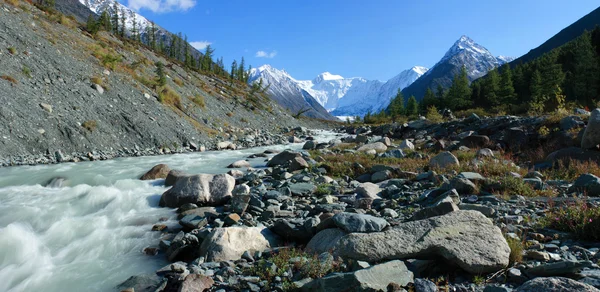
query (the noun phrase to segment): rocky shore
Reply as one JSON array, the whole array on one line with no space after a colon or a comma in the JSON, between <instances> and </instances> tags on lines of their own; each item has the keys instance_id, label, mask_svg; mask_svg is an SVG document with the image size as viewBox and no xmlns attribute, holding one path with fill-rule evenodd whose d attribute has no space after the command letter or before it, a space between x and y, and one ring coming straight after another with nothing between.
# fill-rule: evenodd
<instances>
[{"instance_id":1,"label":"rocky shore","mask_svg":"<svg viewBox=\"0 0 600 292\"><path fill-rule=\"evenodd\" d=\"M224 134L225 140L221 137L208 138L200 144L200 143L189 142L182 145L166 146L160 146L149 148L143 148L136 145L131 149L126 148L118 149L101 150L86 152L78 152L66 153L59 149L52 153L48 152L44 154L34 155L30 154L0 157L0 167L26 165L49 164L68 162L79 162L86 161L107 160L122 157L133 157L163 155L183 153L200 152L215 150L232 150L290 143L289 133L296 133L300 134L307 131L305 127L298 127L294 128L283 128L280 134L275 134L268 131L248 129L233 129Z\"/></svg>"},{"instance_id":2,"label":"rocky shore","mask_svg":"<svg viewBox=\"0 0 600 292\"><path fill-rule=\"evenodd\" d=\"M134 275L116 288L120 291L494 291L600 291L600 229L596 219L600 220L600 181L595 150L578 147L582 140L597 146L600 140L592 136L599 125L600 110L595 110L590 117L584 115L532 118L507 117L481 118L474 116L441 124L420 120L403 125L343 128L344 137L324 143L314 142L309 132L290 139L305 144L301 152L257 153L251 157L266 157L266 168L249 169L243 160L231 164L229 173L217 175L188 174L160 165L148 173L147 179L164 178L166 186L173 186L161 196L161 206L177 208L178 226L168 226L158 222L152 229L161 232L161 241L143 251L150 256L166 257L172 263L150 275ZM528 156L549 143L557 143L559 150L538 161Z\"/></svg>"}]
</instances>

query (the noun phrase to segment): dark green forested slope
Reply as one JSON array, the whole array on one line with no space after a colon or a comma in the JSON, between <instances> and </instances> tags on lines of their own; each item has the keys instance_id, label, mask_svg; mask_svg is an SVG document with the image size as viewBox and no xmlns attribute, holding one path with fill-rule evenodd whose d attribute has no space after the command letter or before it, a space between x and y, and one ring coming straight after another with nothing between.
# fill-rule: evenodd
<instances>
[{"instance_id":1,"label":"dark green forested slope","mask_svg":"<svg viewBox=\"0 0 600 292\"><path fill-rule=\"evenodd\" d=\"M593 30L596 25L600 25L600 7L599 7L574 23L565 28L538 47L529 51L528 53L511 62L511 66L515 66L516 64L525 63L531 61L555 48L559 47L581 35L586 30Z\"/></svg>"}]
</instances>

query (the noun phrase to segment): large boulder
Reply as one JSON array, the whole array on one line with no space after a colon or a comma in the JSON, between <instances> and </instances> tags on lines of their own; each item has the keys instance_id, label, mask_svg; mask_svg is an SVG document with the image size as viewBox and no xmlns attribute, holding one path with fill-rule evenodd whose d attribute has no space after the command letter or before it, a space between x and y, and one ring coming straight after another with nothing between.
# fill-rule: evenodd
<instances>
[{"instance_id":1,"label":"large boulder","mask_svg":"<svg viewBox=\"0 0 600 292\"><path fill-rule=\"evenodd\" d=\"M583 135L583 138L581 144L581 148L586 149L596 148L597 145L600 144L600 109L598 107L592 111Z\"/></svg>"},{"instance_id":2,"label":"large boulder","mask_svg":"<svg viewBox=\"0 0 600 292\"><path fill-rule=\"evenodd\" d=\"M367 182L366 183L362 183L356 188L357 198L378 199L380 198L378 194L383 190L377 185L373 183Z\"/></svg>"},{"instance_id":3,"label":"large boulder","mask_svg":"<svg viewBox=\"0 0 600 292\"><path fill-rule=\"evenodd\" d=\"M301 153L287 150L276 155L270 159L267 163L267 167L272 167L282 165L286 165L288 164L297 157L301 157Z\"/></svg>"},{"instance_id":4,"label":"large boulder","mask_svg":"<svg viewBox=\"0 0 600 292\"><path fill-rule=\"evenodd\" d=\"M333 220L337 227L350 233L355 232L367 233L372 232L377 232L381 231L388 226L388 222L384 219L364 214L349 213L343 212L345 213L339 213L333 216Z\"/></svg>"},{"instance_id":5,"label":"large boulder","mask_svg":"<svg viewBox=\"0 0 600 292\"><path fill-rule=\"evenodd\" d=\"M490 139L488 136L480 135L471 135L466 137L461 140L461 145L471 148L479 148L488 146L490 143Z\"/></svg>"},{"instance_id":6,"label":"large boulder","mask_svg":"<svg viewBox=\"0 0 600 292\"><path fill-rule=\"evenodd\" d=\"M571 292L600 292L600 290L590 285L579 282L568 278L558 277L550 277L546 278L540 277L528 281L518 288L517 288L515 292L537 292L541 291L548 292L563 292L567 291Z\"/></svg>"},{"instance_id":7,"label":"large boulder","mask_svg":"<svg viewBox=\"0 0 600 292\"><path fill-rule=\"evenodd\" d=\"M429 167L432 168L439 168L443 169L452 166L459 166L460 164L457 158L450 152L445 151L441 153L430 159L429 163Z\"/></svg>"},{"instance_id":8,"label":"large boulder","mask_svg":"<svg viewBox=\"0 0 600 292\"><path fill-rule=\"evenodd\" d=\"M188 174L182 171L176 170L171 170L166 177L165 182L165 186L170 187L168 186L173 186L178 179L184 177L189 176Z\"/></svg>"},{"instance_id":9,"label":"large boulder","mask_svg":"<svg viewBox=\"0 0 600 292\"><path fill-rule=\"evenodd\" d=\"M345 273L334 273L322 278L316 279L302 287L302 291L340 292L347 291L388 291L388 287L392 282L398 286L406 286L414 280L413 274L402 261L395 260L370 267L353 272Z\"/></svg>"},{"instance_id":10,"label":"large boulder","mask_svg":"<svg viewBox=\"0 0 600 292\"><path fill-rule=\"evenodd\" d=\"M175 208L187 203L192 203L201 206L217 206L222 205L230 199L235 185L235 179L231 176L227 174L220 174L216 175L208 174L195 175L187 176L177 179L173 187L162 194L160 202L160 206Z\"/></svg>"},{"instance_id":11,"label":"large boulder","mask_svg":"<svg viewBox=\"0 0 600 292\"><path fill-rule=\"evenodd\" d=\"M581 174L569 189L570 192L582 192L589 196L600 196L600 178L592 174Z\"/></svg>"},{"instance_id":12,"label":"large boulder","mask_svg":"<svg viewBox=\"0 0 600 292\"><path fill-rule=\"evenodd\" d=\"M265 227L228 227L226 228L215 228L202 243L200 247L200 254L205 257L208 262L232 261L240 259L245 250L250 252L259 251L263 252L267 249L278 245L278 237Z\"/></svg>"},{"instance_id":13,"label":"large boulder","mask_svg":"<svg viewBox=\"0 0 600 292\"><path fill-rule=\"evenodd\" d=\"M473 274L481 274L495 272L507 266L509 261L510 249L500 229L481 213L476 211L456 211L445 215L417 221L406 222L382 232L368 233L353 233L342 235L343 231L338 232L326 230L317 233L308 244L307 248L318 253L328 251L333 251L335 255L350 259L374 262L385 260L441 257L457 265L466 271Z\"/></svg>"},{"instance_id":14,"label":"large boulder","mask_svg":"<svg viewBox=\"0 0 600 292\"><path fill-rule=\"evenodd\" d=\"M193 292L204 291L209 289L215 284L212 278L204 275L198 274L190 274L186 276L179 289L178 292Z\"/></svg>"},{"instance_id":15,"label":"large boulder","mask_svg":"<svg viewBox=\"0 0 600 292\"><path fill-rule=\"evenodd\" d=\"M166 178L170 171L171 171L167 164L158 164L151 169L143 175L141 176L140 180L152 180L162 178Z\"/></svg>"},{"instance_id":16,"label":"large boulder","mask_svg":"<svg viewBox=\"0 0 600 292\"><path fill-rule=\"evenodd\" d=\"M371 150L375 150L377 152L384 152L387 150L387 146L384 143L380 142L376 142L374 143L366 144L358 148L357 151L362 152L366 152Z\"/></svg>"}]
</instances>

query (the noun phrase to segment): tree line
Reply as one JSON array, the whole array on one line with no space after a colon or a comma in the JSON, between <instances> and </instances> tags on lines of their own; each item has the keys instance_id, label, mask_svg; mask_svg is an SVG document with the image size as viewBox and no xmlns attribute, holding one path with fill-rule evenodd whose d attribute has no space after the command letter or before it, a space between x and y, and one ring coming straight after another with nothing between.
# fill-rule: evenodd
<instances>
[{"instance_id":1,"label":"tree line","mask_svg":"<svg viewBox=\"0 0 600 292\"><path fill-rule=\"evenodd\" d=\"M236 60L233 61L230 68L226 68L222 57L215 59L214 53L215 51L211 45L207 45L203 52L196 51L188 42L187 36L180 33L175 34L162 32L155 23L151 21L149 25L144 28L144 32L142 33L134 12L131 16L132 20L131 29L128 30L126 22L126 10L119 5L115 0L111 9L104 10L99 18L91 15L87 19L86 29L90 34L94 35L101 31L110 32L119 38L129 40L135 43L140 44L170 60L181 64L188 69L205 74L214 74L218 76L229 78L233 81L237 81L247 83L251 66L246 66L243 56L240 62Z\"/></svg>"},{"instance_id":2,"label":"tree line","mask_svg":"<svg viewBox=\"0 0 600 292\"><path fill-rule=\"evenodd\" d=\"M600 28L596 27L593 31L586 31L579 37L529 62L512 65L507 64L489 71L487 75L474 81L469 84L464 66L454 78L452 85L447 91L439 85L435 92L431 89L427 90L421 102L421 110L426 109L430 106L460 110L478 107L500 112L505 112L514 114L551 112L563 108L569 103L576 106L587 107L596 107L600 97Z\"/></svg>"}]
</instances>

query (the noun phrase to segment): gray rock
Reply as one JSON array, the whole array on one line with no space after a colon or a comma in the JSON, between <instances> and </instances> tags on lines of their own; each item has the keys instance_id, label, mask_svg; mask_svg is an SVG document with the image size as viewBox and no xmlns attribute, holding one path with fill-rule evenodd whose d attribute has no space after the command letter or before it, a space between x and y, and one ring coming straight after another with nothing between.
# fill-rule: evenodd
<instances>
[{"instance_id":1,"label":"gray rock","mask_svg":"<svg viewBox=\"0 0 600 292\"><path fill-rule=\"evenodd\" d=\"M177 180L172 188L163 193L159 205L173 208L178 207L186 203L192 203L201 206L205 205L212 206L222 205L231 198L231 193L235 185L235 179L227 174L211 175L213 174L201 174L197 175L182 177Z\"/></svg>"},{"instance_id":2,"label":"gray rock","mask_svg":"<svg viewBox=\"0 0 600 292\"><path fill-rule=\"evenodd\" d=\"M316 144L315 141L311 140L308 141L304 144L302 149L307 150L311 150L316 148Z\"/></svg>"},{"instance_id":3,"label":"gray rock","mask_svg":"<svg viewBox=\"0 0 600 292\"><path fill-rule=\"evenodd\" d=\"M357 151L362 152L372 151L373 150L377 152L384 152L387 150L387 146L383 143L379 142L375 142L375 143L366 144L358 148Z\"/></svg>"},{"instance_id":4,"label":"gray rock","mask_svg":"<svg viewBox=\"0 0 600 292\"><path fill-rule=\"evenodd\" d=\"M482 205L477 204L473 204L463 203L458 206L460 210L472 210L480 212L483 214L487 217L494 217L496 214L496 210L493 208Z\"/></svg>"},{"instance_id":5,"label":"gray rock","mask_svg":"<svg viewBox=\"0 0 600 292\"><path fill-rule=\"evenodd\" d=\"M477 158L485 158L494 157L494 154L492 150L488 148L482 148L478 150L476 154Z\"/></svg>"},{"instance_id":6,"label":"gray rock","mask_svg":"<svg viewBox=\"0 0 600 292\"><path fill-rule=\"evenodd\" d=\"M437 285L431 281L426 279L418 278L414 280L414 282L415 292L437 292L439 291Z\"/></svg>"},{"instance_id":7,"label":"gray rock","mask_svg":"<svg viewBox=\"0 0 600 292\"><path fill-rule=\"evenodd\" d=\"M406 286L413 281L413 273L407 269L406 265L401 261L395 260L350 273L336 273L314 280L310 283L302 287L302 291L338 292L349 291L387 291L387 287L392 283L402 286Z\"/></svg>"},{"instance_id":8,"label":"gray rock","mask_svg":"<svg viewBox=\"0 0 600 292\"><path fill-rule=\"evenodd\" d=\"M161 283L161 278L155 274L143 274L141 275L131 276L126 280L122 283L117 286L117 289L122 290L133 288L137 292L154 292Z\"/></svg>"},{"instance_id":9,"label":"gray rock","mask_svg":"<svg viewBox=\"0 0 600 292\"><path fill-rule=\"evenodd\" d=\"M600 142L600 109L596 107L591 113L591 115L588 121L587 127L585 129L582 140L581 144L581 148L586 149L591 149L596 147Z\"/></svg>"},{"instance_id":10,"label":"gray rock","mask_svg":"<svg viewBox=\"0 0 600 292\"><path fill-rule=\"evenodd\" d=\"M440 256L456 264L467 272L474 274L490 273L500 270L508 265L510 249L500 229L481 213L474 211L456 211L445 215L417 221L405 222L381 232L369 233L354 233L343 235L343 231L337 231L324 230L315 235L306 247L317 252L332 251L343 258L373 262L384 260L397 259L430 258L436 256Z\"/></svg>"},{"instance_id":11,"label":"gray rock","mask_svg":"<svg viewBox=\"0 0 600 292\"><path fill-rule=\"evenodd\" d=\"M306 161L306 160L301 157L296 157L291 160L289 168L289 171L294 171L308 168L309 166L309 165Z\"/></svg>"},{"instance_id":12,"label":"gray rock","mask_svg":"<svg viewBox=\"0 0 600 292\"><path fill-rule=\"evenodd\" d=\"M179 289L178 292L190 292L205 291L211 288L215 284L212 278L204 275L198 274L191 274L186 276Z\"/></svg>"},{"instance_id":13,"label":"gray rock","mask_svg":"<svg viewBox=\"0 0 600 292\"><path fill-rule=\"evenodd\" d=\"M458 206L454 203L453 199L449 196L441 196L439 199L427 207L417 211L412 215L412 220L422 220L424 219L443 215L459 210Z\"/></svg>"},{"instance_id":14,"label":"gray rock","mask_svg":"<svg viewBox=\"0 0 600 292\"><path fill-rule=\"evenodd\" d=\"M589 196L600 196L600 178L592 174L581 174L569 189L570 192L585 192Z\"/></svg>"},{"instance_id":15,"label":"gray rock","mask_svg":"<svg viewBox=\"0 0 600 292\"><path fill-rule=\"evenodd\" d=\"M312 194L316 191L317 187L314 184L310 183L294 183L296 184L292 184L288 187L293 195L302 196L307 196Z\"/></svg>"},{"instance_id":16,"label":"gray rock","mask_svg":"<svg viewBox=\"0 0 600 292\"><path fill-rule=\"evenodd\" d=\"M247 168L251 167L250 163L248 161L244 160L239 160L237 161L236 161L227 166L227 168Z\"/></svg>"},{"instance_id":17,"label":"gray rock","mask_svg":"<svg viewBox=\"0 0 600 292\"><path fill-rule=\"evenodd\" d=\"M582 269L591 267L593 262L587 261L579 261L581 262L573 261L561 261L559 262L544 264L530 268L525 271L526 274L533 277L542 277L561 276L574 274L580 272Z\"/></svg>"},{"instance_id":18,"label":"gray rock","mask_svg":"<svg viewBox=\"0 0 600 292\"><path fill-rule=\"evenodd\" d=\"M143 175L140 179L141 180L152 180L162 178L166 178L170 171L171 171L167 164L158 164L151 169Z\"/></svg>"},{"instance_id":19,"label":"gray rock","mask_svg":"<svg viewBox=\"0 0 600 292\"><path fill-rule=\"evenodd\" d=\"M401 142L401 143L398 147L399 149L406 150L404 149L414 150L415 148L414 144L409 140L406 139Z\"/></svg>"},{"instance_id":20,"label":"gray rock","mask_svg":"<svg viewBox=\"0 0 600 292\"><path fill-rule=\"evenodd\" d=\"M400 149L392 149L394 150L389 150L381 154L380 153L380 157L387 158L403 158L406 156L404 152Z\"/></svg>"},{"instance_id":21,"label":"gray rock","mask_svg":"<svg viewBox=\"0 0 600 292\"><path fill-rule=\"evenodd\" d=\"M240 259L245 251L258 251L263 252L267 249L278 245L278 237L266 228L262 227L228 227L226 228L216 228L209 234L200 247L200 254L205 257L208 262L214 261L216 262Z\"/></svg>"},{"instance_id":22,"label":"gray rock","mask_svg":"<svg viewBox=\"0 0 600 292\"><path fill-rule=\"evenodd\" d=\"M184 227L191 229L197 229L203 227L208 224L208 222L206 218L193 214L192 214L185 216L179 220L179 224Z\"/></svg>"},{"instance_id":23,"label":"gray rock","mask_svg":"<svg viewBox=\"0 0 600 292\"><path fill-rule=\"evenodd\" d=\"M600 290L592 286L567 278L557 277L551 277L547 278L537 278L528 281L518 288L517 288L515 292L538 292L542 291L547 292L600 292Z\"/></svg>"},{"instance_id":24,"label":"gray rock","mask_svg":"<svg viewBox=\"0 0 600 292\"><path fill-rule=\"evenodd\" d=\"M376 199L380 198L378 194L382 191L380 187L378 185L368 182L364 182L366 183L361 183L356 189L357 197L360 198Z\"/></svg>"},{"instance_id":25,"label":"gray rock","mask_svg":"<svg viewBox=\"0 0 600 292\"><path fill-rule=\"evenodd\" d=\"M391 178L392 174L391 171L387 170L382 170L384 171L379 171L372 174L371 177L371 182L377 183L380 182L384 181L390 178Z\"/></svg>"},{"instance_id":26,"label":"gray rock","mask_svg":"<svg viewBox=\"0 0 600 292\"><path fill-rule=\"evenodd\" d=\"M301 157L301 154L298 152L288 151L286 150L276 155L270 159L267 163L267 167L272 167L280 165L285 165L291 163L292 160L297 157Z\"/></svg>"},{"instance_id":27,"label":"gray rock","mask_svg":"<svg viewBox=\"0 0 600 292\"><path fill-rule=\"evenodd\" d=\"M345 213L339 213L333 216L333 220L338 228L350 233L357 232L364 233L377 232L381 231L388 226L388 222L384 219L364 214L349 213L343 212Z\"/></svg>"},{"instance_id":28,"label":"gray rock","mask_svg":"<svg viewBox=\"0 0 600 292\"><path fill-rule=\"evenodd\" d=\"M93 88L100 94L103 94L104 92L104 90L102 86L98 84L93 84L92 87Z\"/></svg>"},{"instance_id":29,"label":"gray rock","mask_svg":"<svg viewBox=\"0 0 600 292\"><path fill-rule=\"evenodd\" d=\"M167 176L165 179L165 186L173 186L178 179L182 177L188 176L188 174L178 170L171 170L167 175Z\"/></svg>"},{"instance_id":30,"label":"gray rock","mask_svg":"<svg viewBox=\"0 0 600 292\"><path fill-rule=\"evenodd\" d=\"M429 167L434 168L446 168L452 166L458 166L460 165L458 160L452 153L448 152L443 152L432 158L429 162Z\"/></svg>"},{"instance_id":31,"label":"gray rock","mask_svg":"<svg viewBox=\"0 0 600 292\"><path fill-rule=\"evenodd\" d=\"M49 113L52 113L53 109L51 105L44 103L39 103L40 107Z\"/></svg>"}]
</instances>

